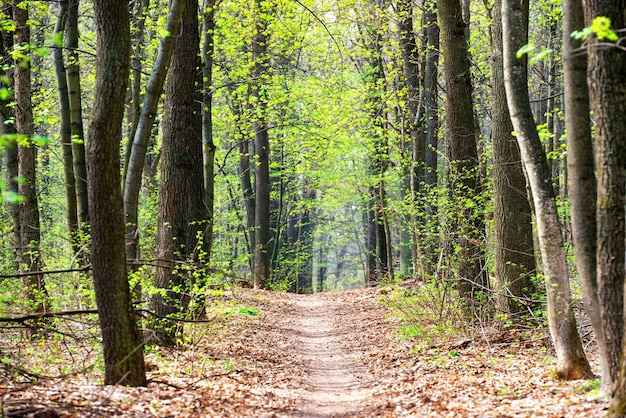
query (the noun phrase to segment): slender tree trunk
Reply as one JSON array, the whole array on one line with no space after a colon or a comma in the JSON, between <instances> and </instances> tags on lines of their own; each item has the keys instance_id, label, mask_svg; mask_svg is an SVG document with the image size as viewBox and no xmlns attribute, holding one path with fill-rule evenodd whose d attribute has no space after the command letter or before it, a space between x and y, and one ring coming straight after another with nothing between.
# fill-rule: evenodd
<instances>
[{"instance_id":1,"label":"slender tree trunk","mask_svg":"<svg viewBox=\"0 0 626 418\"><path fill-rule=\"evenodd\" d=\"M268 16L271 5L259 0L255 0L254 6L256 15L255 30L252 40L252 59L253 63L252 74L253 79L250 96L255 99L254 136L255 158L254 162L255 184L255 243L253 281L255 288L263 288L267 286L270 275L270 188L271 184L270 179L269 159L270 149L267 116L267 94L263 88L263 79L269 75L268 36Z\"/></svg>"},{"instance_id":2,"label":"slender tree trunk","mask_svg":"<svg viewBox=\"0 0 626 418\"><path fill-rule=\"evenodd\" d=\"M18 146L18 172L22 180L18 185L18 193L25 201L19 205L20 256L20 269L24 272L41 271L39 208L36 186L36 145L33 140L34 130L34 124L33 120L30 61L24 60L15 63L14 78L14 95L16 104L15 113L15 126L17 134L23 137ZM21 0L13 0L13 16L16 27L15 34L15 44L21 47L30 45L30 28L28 22L29 16L28 7L24 7ZM28 297L32 301L34 312L42 312L46 311L48 303L42 274L37 274L27 277L25 281ZM30 52L23 51L27 56Z\"/></svg>"},{"instance_id":3,"label":"slender tree trunk","mask_svg":"<svg viewBox=\"0 0 626 418\"><path fill-rule=\"evenodd\" d=\"M598 287L596 269L596 199L597 191L591 130L589 96L587 85L587 56L577 51L582 42L569 36L575 30L579 30L584 27L583 5L581 0L564 0L563 5L563 49L565 124L567 135L567 165L569 176L568 196L570 201L572 231L575 253L576 266L583 294L583 304L592 324L599 349L603 391L609 394L612 389L611 371L607 358L598 294Z\"/></svg>"},{"instance_id":4,"label":"slender tree trunk","mask_svg":"<svg viewBox=\"0 0 626 418\"><path fill-rule=\"evenodd\" d=\"M504 83L502 44L501 0L496 0L493 7L492 60L492 129L494 208L495 281L496 303L498 311L507 315L509 319L515 320L518 314L526 312L536 288L531 279L536 269L534 253L532 223L532 214L526 190L526 181L523 171L519 147L513 134L513 126L509 114Z\"/></svg>"},{"instance_id":5,"label":"slender tree trunk","mask_svg":"<svg viewBox=\"0 0 626 418\"><path fill-rule=\"evenodd\" d=\"M143 81L142 75L145 58L145 22L151 0L140 0L133 3L136 9L131 16L131 38L133 39L133 56L131 59L131 85L129 93L130 97L130 106L128 106L127 123L130 127L129 138L126 147L123 179L125 180L127 176L128 164L131 154L134 139L141 116L142 91ZM132 28L135 28L133 32Z\"/></svg>"},{"instance_id":6,"label":"slender tree trunk","mask_svg":"<svg viewBox=\"0 0 626 418\"><path fill-rule=\"evenodd\" d=\"M434 1L430 0L426 2L425 23L427 27L427 38L426 51L427 57L424 74L424 94L426 127L425 160L425 174L424 172L425 184L429 187L434 187L437 183L438 136L439 124L438 87L439 65L439 43L440 31L437 22L437 15Z\"/></svg>"},{"instance_id":7,"label":"slender tree trunk","mask_svg":"<svg viewBox=\"0 0 626 418\"><path fill-rule=\"evenodd\" d=\"M252 186L250 164L250 142L247 138L239 141L239 172L242 195L244 201L246 224L246 235L248 242L248 249L251 256L250 265L252 272L254 268L255 240L255 234L254 230L255 220L255 199Z\"/></svg>"},{"instance_id":8,"label":"slender tree trunk","mask_svg":"<svg viewBox=\"0 0 626 418\"><path fill-rule=\"evenodd\" d=\"M87 231L89 220L89 211L87 181L87 174L85 150L81 93L79 58L78 45L79 39L78 22L80 0L68 0L68 4L65 39L65 47L68 52L68 56L66 64L66 72L70 112L72 154L73 158L78 217L79 227L83 232ZM86 257L81 261L87 263Z\"/></svg>"},{"instance_id":9,"label":"slender tree trunk","mask_svg":"<svg viewBox=\"0 0 626 418\"><path fill-rule=\"evenodd\" d=\"M121 0L95 0L94 5L97 39L97 62L96 81L87 148L87 159L91 223L93 280L102 334L105 368L105 384L110 385L118 384L134 386L146 385L145 369L142 344L134 317L127 277L124 234L124 218L121 188L119 144L121 140L124 111L124 101L128 82L130 55L130 33L127 1Z\"/></svg>"},{"instance_id":10,"label":"slender tree trunk","mask_svg":"<svg viewBox=\"0 0 626 418\"><path fill-rule=\"evenodd\" d=\"M377 228L376 217L374 207L374 199L370 196L373 196L375 192L372 186L368 193L368 199L366 203L366 208L364 212L364 217L363 221L365 228L365 285L369 287L376 286L380 282L377 267L377 242L376 238L377 234Z\"/></svg>"},{"instance_id":11,"label":"slender tree trunk","mask_svg":"<svg viewBox=\"0 0 626 418\"><path fill-rule=\"evenodd\" d=\"M527 173L533 198L539 242L546 284L548 326L556 351L559 376L565 379L578 379L592 376L591 370L586 358L580 337L577 332L569 284L568 270L566 262L560 222L558 216L554 191L545 153L539 138L530 105L527 82L527 63L525 57L518 59L515 54L528 40L528 0L502 0L502 24L504 36L503 40L504 54L504 75L507 100L511 117L520 149L523 163Z\"/></svg>"},{"instance_id":12,"label":"slender tree trunk","mask_svg":"<svg viewBox=\"0 0 626 418\"><path fill-rule=\"evenodd\" d=\"M68 90L64 57L63 56L63 51L58 44L52 51L54 62L59 98L60 128L60 138L62 146L62 152L65 186L65 194L67 207L66 218L67 223L73 250L76 256L79 254L81 246L80 241L77 236L78 228L77 202L73 161L71 130L71 122ZM63 0L58 3L57 20L54 29L55 36L63 35L68 7L68 0Z\"/></svg>"},{"instance_id":13,"label":"slender tree trunk","mask_svg":"<svg viewBox=\"0 0 626 418\"><path fill-rule=\"evenodd\" d=\"M203 147L205 202L207 208L208 216L205 235L205 245L207 253L205 263L209 262L212 248L213 236L215 193L215 158L216 146L213 139L212 103L213 91L212 78L214 46L215 14L216 0L204 0L203 5L203 28L204 36L202 52L204 58L203 73L204 90L203 95L203 123Z\"/></svg>"},{"instance_id":14,"label":"slender tree trunk","mask_svg":"<svg viewBox=\"0 0 626 418\"><path fill-rule=\"evenodd\" d=\"M405 201L410 198L412 210L419 211L414 207L419 203L424 169L423 159L425 148L423 126L423 121L418 116L420 104L420 85L421 85L417 42L414 34L413 7L412 0L400 0L398 4L398 32L406 92L406 105L407 109L404 135L408 138L402 140L403 173L402 200ZM411 212L404 217L401 227L400 254L401 275L411 277L414 272L418 272L417 265L419 256L417 250L420 244L417 240L417 233L411 233L421 225L419 217Z\"/></svg>"},{"instance_id":15,"label":"slender tree trunk","mask_svg":"<svg viewBox=\"0 0 626 418\"><path fill-rule=\"evenodd\" d=\"M6 176L7 192L16 197L18 193L18 149L16 145L5 147L7 171ZM20 249L19 205L15 202L9 202L9 211L12 223L12 246L15 252L16 258L15 265L18 269L19 261L22 257ZM7 134L15 134L15 124L7 123L5 121L14 120L15 116L14 106L8 106L12 98L8 100L1 102L0 107L1 118L0 123L0 132ZM8 51L12 50L14 42L12 33L2 33L0 35L1 45L0 57L2 58L1 64L7 68L9 68L13 65L13 61ZM5 2L2 7L2 12L8 16L12 16L12 3ZM8 87L13 88L13 79ZM6 72L2 71L2 76L7 76Z\"/></svg>"},{"instance_id":16,"label":"slender tree trunk","mask_svg":"<svg viewBox=\"0 0 626 418\"><path fill-rule=\"evenodd\" d=\"M439 118L439 98L438 89L440 44L439 39L439 27L437 22L436 5L434 0L428 0L425 4L424 22L426 34L426 61L424 69L424 84L423 88L424 106L424 116L426 128L424 159L424 195L428 196L433 189L438 183L438 157L439 129L440 125ZM426 199L422 204L425 215L425 224L422 228L421 248L420 252L423 259L420 264L423 274L427 277L432 277L435 271L438 242L438 233L435 220L437 209L436 204Z\"/></svg>"},{"instance_id":17,"label":"slender tree trunk","mask_svg":"<svg viewBox=\"0 0 626 418\"><path fill-rule=\"evenodd\" d=\"M138 206L142 177L149 141L156 116L159 102L170 63L174 48L174 43L180 34L181 20L187 4L187 0L171 0L166 26L169 35L161 39L157 58L146 86L146 90L136 131L133 140L124 181L124 207L126 218L126 251L128 259L138 261L139 255Z\"/></svg>"}]
</instances>

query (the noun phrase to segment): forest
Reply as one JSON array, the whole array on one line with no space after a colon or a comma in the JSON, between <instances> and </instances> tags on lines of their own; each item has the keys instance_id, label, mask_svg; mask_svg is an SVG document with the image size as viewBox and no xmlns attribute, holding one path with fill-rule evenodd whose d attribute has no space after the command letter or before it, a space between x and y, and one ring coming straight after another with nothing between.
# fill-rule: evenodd
<instances>
[{"instance_id":1,"label":"forest","mask_svg":"<svg viewBox=\"0 0 626 418\"><path fill-rule=\"evenodd\" d=\"M2 1L0 11L0 234L0 416L626 416L626 342L624 335L624 281L626 269L626 0L361 0L34 0Z\"/></svg>"}]
</instances>

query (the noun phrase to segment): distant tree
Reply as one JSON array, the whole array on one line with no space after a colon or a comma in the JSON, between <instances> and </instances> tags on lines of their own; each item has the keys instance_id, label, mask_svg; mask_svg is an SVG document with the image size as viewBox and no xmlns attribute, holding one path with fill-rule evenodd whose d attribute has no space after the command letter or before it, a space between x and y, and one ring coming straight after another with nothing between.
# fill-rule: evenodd
<instances>
[{"instance_id":1,"label":"distant tree","mask_svg":"<svg viewBox=\"0 0 626 418\"><path fill-rule=\"evenodd\" d=\"M77 211L80 230L87 234L89 222L89 210L87 184L87 173L86 164L83 120L82 91L80 78L79 43L79 36L78 23L80 0L68 0L67 13L65 27L64 48L67 52L66 69L70 115L71 142L76 193L77 199ZM84 256L81 261L88 262Z\"/></svg>"},{"instance_id":2,"label":"distant tree","mask_svg":"<svg viewBox=\"0 0 626 418\"><path fill-rule=\"evenodd\" d=\"M362 71L362 77L366 93L364 107L367 113L369 122L365 134L368 140L367 172L369 176L365 201L366 263L366 285L370 286L379 284L383 280L389 280L393 278L393 267L391 233L386 213L387 201L387 193L385 183L385 178L389 165L389 146L386 122L387 114L383 100L384 91L386 87L383 53L384 35L383 22L380 18L380 11L384 4L375 0L368 2L368 18L360 23L360 32L365 53L364 64Z\"/></svg>"},{"instance_id":3,"label":"distant tree","mask_svg":"<svg viewBox=\"0 0 626 418\"><path fill-rule=\"evenodd\" d=\"M263 288L267 286L270 275L271 256L270 251L270 186L270 149L268 117L268 98L264 84L269 74L269 59L268 50L269 34L268 29L271 10L271 2L255 0L253 6L255 14L254 31L251 42L252 58L252 79L250 93L252 99L254 111L253 121L254 139L254 187L255 191L254 256L253 282L255 288Z\"/></svg>"},{"instance_id":4,"label":"distant tree","mask_svg":"<svg viewBox=\"0 0 626 418\"><path fill-rule=\"evenodd\" d=\"M207 224L205 236L205 247L207 251L206 261L209 261L212 248L213 238L215 198L215 161L216 145L213 136L213 71L214 53L215 11L217 0L203 0L202 9L202 19L203 37L202 52L203 95L202 124L203 150L205 201L207 212Z\"/></svg>"},{"instance_id":5,"label":"distant tree","mask_svg":"<svg viewBox=\"0 0 626 418\"><path fill-rule=\"evenodd\" d=\"M7 146L4 150L6 157L6 177L7 191L11 193L15 196L18 192L18 150L17 146ZM15 128L15 124L8 122L15 119L15 107L9 105L13 98L7 98L7 100L2 100L0 107L1 119L0 132L4 134L14 135L16 133ZM14 203L9 203L9 211L12 223L12 247L18 260L21 258L20 251L20 227L19 206ZM10 53L14 44L13 33L7 31L1 33L0 56L3 67L8 69L12 67L14 63ZM8 17L12 17L12 6L11 2L5 2L2 6L2 14ZM13 89L13 84L11 78L4 87ZM1 75L7 75L8 71L3 71ZM15 266L18 267L19 262L15 262Z\"/></svg>"},{"instance_id":6,"label":"distant tree","mask_svg":"<svg viewBox=\"0 0 626 418\"><path fill-rule=\"evenodd\" d=\"M19 48L16 57L14 75L14 92L16 105L15 112L15 125L16 133L22 138L18 140L18 174L21 178L18 187L18 192L24 201L19 206L19 224L20 238L18 255L19 255L20 270L24 272L38 272L42 270L40 247L41 236L36 172L36 148L34 138L34 123L33 119L30 58L30 41L29 11L25 2L18 0L13 0L13 16L16 28L15 33L14 48ZM28 295L36 312L44 312L47 308L47 297L42 274L27 276L26 283Z\"/></svg>"},{"instance_id":7,"label":"distant tree","mask_svg":"<svg viewBox=\"0 0 626 418\"><path fill-rule=\"evenodd\" d=\"M403 177L402 194L401 198L406 201L409 196L413 206L418 202L423 180L425 152L425 131L423 127L424 120L419 117L418 113L422 102L421 89L421 81L419 63L419 54L416 37L414 31L413 2L409 0L399 0L397 8L398 32L400 53L402 60L403 73L406 92L406 110L404 118L403 140L401 144L402 149ZM400 271L402 276L411 276L418 261L417 247L418 243L412 239L415 235L410 228L417 228L420 222L414 214L413 216L406 216L401 228L400 251ZM415 193L411 194L411 184L415 186ZM416 273L420 269L415 269Z\"/></svg>"},{"instance_id":8,"label":"distant tree","mask_svg":"<svg viewBox=\"0 0 626 418\"><path fill-rule=\"evenodd\" d=\"M130 59L130 33L127 1L122 0L94 0L94 7L97 41L96 81L87 148L87 159L92 246L92 266L94 286L102 334L105 368L104 384L111 385L118 384L134 386L146 385L143 346L133 312L127 276L125 248L124 219L121 185L119 145L122 135L122 125Z\"/></svg>"},{"instance_id":9,"label":"distant tree","mask_svg":"<svg viewBox=\"0 0 626 418\"><path fill-rule=\"evenodd\" d=\"M78 215L74 168L74 162L72 144L70 109L66 71L65 59L64 59L61 39L64 33L68 7L68 0L63 0L58 3L57 18L54 28L54 36L57 44L52 51L57 82L57 87L59 98L60 128L59 133L61 142L64 174L65 192L66 203L67 207L66 212L66 218L70 235L71 244L75 255L78 256L81 250L81 245L77 235L78 229Z\"/></svg>"}]
</instances>

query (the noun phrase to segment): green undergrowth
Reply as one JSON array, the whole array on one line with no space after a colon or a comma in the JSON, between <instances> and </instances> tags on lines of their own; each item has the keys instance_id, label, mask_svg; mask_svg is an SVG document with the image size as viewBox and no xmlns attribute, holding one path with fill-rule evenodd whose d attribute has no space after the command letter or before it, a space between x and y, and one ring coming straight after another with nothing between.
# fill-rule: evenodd
<instances>
[{"instance_id":1,"label":"green undergrowth","mask_svg":"<svg viewBox=\"0 0 626 418\"><path fill-rule=\"evenodd\" d=\"M244 303L241 299L237 297L236 293L231 290L218 289L216 290L210 290L207 292L206 307L207 316L215 318L228 319L232 318L233 316L244 317L259 317L262 313L258 307L250 305L249 302Z\"/></svg>"},{"instance_id":2,"label":"green undergrowth","mask_svg":"<svg viewBox=\"0 0 626 418\"><path fill-rule=\"evenodd\" d=\"M391 285L384 289L383 303L389 307L393 315L401 320L400 325L397 330L397 334L401 339L410 340L416 343L417 347L431 346L438 345L445 341L456 340L466 337L470 330L454 290L444 284L438 283L425 283L417 282L410 285L400 284Z\"/></svg>"}]
</instances>

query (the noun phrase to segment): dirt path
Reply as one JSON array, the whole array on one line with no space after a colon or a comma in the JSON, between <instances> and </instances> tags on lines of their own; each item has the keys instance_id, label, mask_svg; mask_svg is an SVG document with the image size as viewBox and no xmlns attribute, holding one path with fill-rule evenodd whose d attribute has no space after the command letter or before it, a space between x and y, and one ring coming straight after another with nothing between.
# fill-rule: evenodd
<instances>
[{"instance_id":1,"label":"dirt path","mask_svg":"<svg viewBox=\"0 0 626 418\"><path fill-rule=\"evenodd\" d=\"M305 378L302 383L305 393L297 407L303 415L308 417L345 416L362 409L369 394L364 382L369 378L363 374L363 368L358 366L356 353L350 351L342 342L352 337L345 331L337 327L335 309L329 300L312 295L298 298L290 320L293 325L291 332L297 336L298 346L297 352L306 368Z\"/></svg>"},{"instance_id":2,"label":"dirt path","mask_svg":"<svg viewBox=\"0 0 626 418\"><path fill-rule=\"evenodd\" d=\"M417 332L411 341L398 338L399 321L389 308L394 302L384 290L368 289L311 295L303 295L236 289L207 297L207 321L187 324L182 346L172 349L147 346L146 359L150 384L145 388L101 386L102 372L96 367L84 368L97 362L99 353L87 337L81 347L75 339L49 339L44 347L34 343L31 352L27 342L0 338L3 354L27 371L39 366L42 375L61 376L32 380L0 367L0 416L31 416L33 411L52 410L61 417L189 418L220 417L288 418L453 417L458 418L569 417L597 418L604 416L609 402L593 396L593 382L561 382L552 375L554 361L549 343L540 330L493 333L488 342L482 334L453 333L434 342L423 332ZM412 312L424 328L440 325L415 308ZM76 375L59 371L74 364L78 367ZM36 350L48 350L44 356L34 357ZM68 345L73 351L66 356Z\"/></svg>"}]
</instances>

